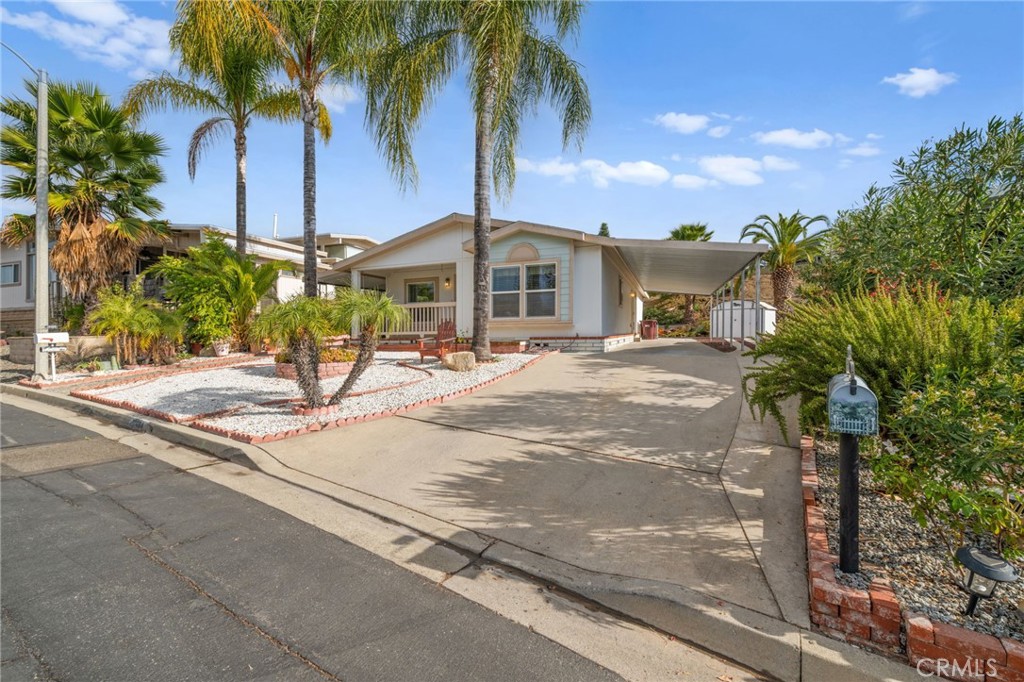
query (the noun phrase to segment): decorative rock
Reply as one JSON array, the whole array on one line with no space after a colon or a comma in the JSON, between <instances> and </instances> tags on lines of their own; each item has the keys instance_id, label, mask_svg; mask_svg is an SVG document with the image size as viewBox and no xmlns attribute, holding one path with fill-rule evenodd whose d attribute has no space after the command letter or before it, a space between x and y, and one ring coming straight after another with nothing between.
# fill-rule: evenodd
<instances>
[{"instance_id":1,"label":"decorative rock","mask_svg":"<svg viewBox=\"0 0 1024 682\"><path fill-rule=\"evenodd\" d=\"M446 354L442 360L444 366L453 371L460 372L471 371L476 368L475 355L471 352L456 352Z\"/></svg>"}]
</instances>

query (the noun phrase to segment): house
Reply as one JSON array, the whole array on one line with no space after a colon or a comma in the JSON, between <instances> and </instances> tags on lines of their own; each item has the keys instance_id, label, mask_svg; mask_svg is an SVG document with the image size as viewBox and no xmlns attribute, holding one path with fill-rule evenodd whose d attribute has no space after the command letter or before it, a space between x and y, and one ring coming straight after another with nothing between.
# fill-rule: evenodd
<instances>
[{"instance_id":1,"label":"house","mask_svg":"<svg viewBox=\"0 0 1024 682\"><path fill-rule=\"evenodd\" d=\"M488 276L491 284L489 333L493 342L520 341L575 350L604 351L636 339L649 291L711 295L766 251L765 245L610 238L565 228L527 222L494 219L493 223ZM320 282L385 291L410 312L410 321L402 327L387 330L389 339L434 335L440 322L452 320L461 336L471 336L473 309L473 216L454 213L335 263Z\"/></svg>"},{"instance_id":2,"label":"house","mask_svg":"<svg viewBox=\"0 0 1024 682\"><path fill-rule=\"evenodd\" d=\"M34 329L34 242L28 242L17 246L0 246L0 327L8 334L30 334ZM150 239L143 243L132 271L124 274L123 280L128 283L164 255L185 255L190 247L197 246L214 234L223 236L229 245L235 246L234 231L207 224L171 224L168 239ZM248 252L260 263L275 260L288 261L292 266L280 271L273 293L277 299L285 299L302 292L303 251L302 237L270 238L251 234L247 234ZM318 271L322 274L330 272L331 265L379 243L370 237L332 233L317 234ZM52 317L58 317L62 308L62 290L55 274L50 272L50 308ZM160 282L148 281L143 284L147 295L160 297ZM325 284L322 292L327 293L334 288Z\"/></svg>"}]
</instances>

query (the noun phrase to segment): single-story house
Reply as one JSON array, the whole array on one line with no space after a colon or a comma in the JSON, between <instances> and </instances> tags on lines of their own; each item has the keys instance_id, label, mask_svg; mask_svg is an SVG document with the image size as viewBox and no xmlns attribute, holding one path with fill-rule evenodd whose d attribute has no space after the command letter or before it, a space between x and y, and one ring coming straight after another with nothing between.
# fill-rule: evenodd
<instances>
[{"instance_id":1,"label":"single-story house","mask_svg":"<svg viewBox=\"0 0 1024 682\"><path fill-rule=\"evenodd\" d=\"M711 295L762 255L765 245L710 242L690 242L602 237L582 231L527 222L494 219L491 224L489 330L492 341L526 341L536 345L563 346L571 343L571 349L603 351L636 340L649 291ZM473 301L473 216L454 213L339 261L319 280L324 283L385 291L410 312L409 324L388 331L389 338L433 336L442 321L453 321L460 336L472 335Z\"/></svg>"}]
</instances>

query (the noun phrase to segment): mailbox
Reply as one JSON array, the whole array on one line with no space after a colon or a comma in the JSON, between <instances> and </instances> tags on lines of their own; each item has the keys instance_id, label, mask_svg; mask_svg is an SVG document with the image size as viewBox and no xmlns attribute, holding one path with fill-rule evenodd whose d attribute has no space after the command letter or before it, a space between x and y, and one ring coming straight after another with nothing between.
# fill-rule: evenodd
<instances>
[{"instance_id":1,"label":"mailbox","mask_svg":"<svg viewBox=\"0 0 1024 682\"><path fill-rule=\"evenodd\" d=\"M36 345L45 344L69 343L70 339L70 336L68 332L46 332L44 333L36 333L34 336Z\"/></svg>"},{"instance_id":2,"label":"mailbox","mask_svg":"<svg viewBox=\"0 0 1024 682\"><path fill-rule=\"evenodd\" d=\"M860 436L876 435L878 431L878 399L862 379L853 372L852 352L848 349L847 372L833 376L828 385L827 394L827 407L830 432Z\"/></svg>"}]
</instances>

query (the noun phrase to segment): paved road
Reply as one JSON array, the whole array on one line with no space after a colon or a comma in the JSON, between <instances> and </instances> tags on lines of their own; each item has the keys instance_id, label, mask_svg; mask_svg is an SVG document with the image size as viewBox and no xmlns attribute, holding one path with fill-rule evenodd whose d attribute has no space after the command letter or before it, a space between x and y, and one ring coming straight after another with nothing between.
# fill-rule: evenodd
<instances>
[{"instance_id":1,"label":"paved road","mask_svg":"<svg viewBox=\"0 0 1024 682\"><path fill-rule=\"evenodd\" d=\"M35 679L54 680L587 680L619 679L606 669L518 625L363 550L267 506L91 433L5 404L2 416L3 467L0 557L3 578L0 676L6 682Z\"/></svg>"}]
</instances>

